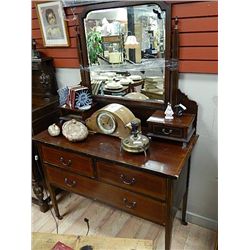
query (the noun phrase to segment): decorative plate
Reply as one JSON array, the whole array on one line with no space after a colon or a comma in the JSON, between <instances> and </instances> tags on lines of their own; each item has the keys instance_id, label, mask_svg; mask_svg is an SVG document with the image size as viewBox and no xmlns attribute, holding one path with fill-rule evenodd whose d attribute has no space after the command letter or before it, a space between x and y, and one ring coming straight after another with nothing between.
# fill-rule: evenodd
<instances>
[{"instance_id":1,"label":"decorative plate","mask_svg":"<svg viewBox=\"0 0 250 250\"><path fill-rule=\"evenodd\" d=\"M59 96L59 102L61 106L65 104L67 101L68 94L69 90L67 86L62 88L61 88L57 90L57 92Z\"/></svg>"},{"instance_id":2,"label":"decorative plate","mask_svg":"<svg viewBox=\"0 0 250 250\"><path fill-rule=\"evenodd\" d=\"M91 95L88 89L82 89L84 90L79 90L75 92L75 103L74 107L79 109L83 109L87 107L88 107L87 110L90 106L91 108L92 100Z\"/></svg>"}]
</instances>

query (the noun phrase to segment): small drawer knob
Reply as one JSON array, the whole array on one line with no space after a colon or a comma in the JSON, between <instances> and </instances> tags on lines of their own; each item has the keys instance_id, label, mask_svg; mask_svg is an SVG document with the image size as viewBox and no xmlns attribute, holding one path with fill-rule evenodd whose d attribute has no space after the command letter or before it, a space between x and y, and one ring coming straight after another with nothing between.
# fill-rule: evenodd
<instances>
[{"instance_id":1,"label":"small drawer knob","mask_svg":"<svg viewBox=\"0 0 250 250\"><path fill-rule=\"evenodd\" d=\"M126 207L130 209L132 209L136 207L136 202L135 201L129 202L127 198L123 198L123 201Z\"/></svg>"},{"instance_id":2,"label":"small drawer knob","mask_svg":"<svg viewBox=\"0 0 250 250\"><path fill-rule=\"evenodd\" d=\"M65 184L70 187L74 187L76 185L76 181L72 180L69 180L69 179L65 177L64 180Z\"/></svg>"},{"instance_id":3,"label":"small drawer knob","mask_svg":"<svg viewBox=\"0 0 250 250\"><path fill-rule=\"evenodd\" d=\"M67 163L63 157L60 157L60 162L65 166L70 167L72 162L71 159L70 161L69 159Z\"/></svg>"},{"instance_id":4,"label":"small drawer knob","mask_svg":"<svg viewBox=\"0 0 250 250\"><path fill-rule=\"evenodd\" d=\"M121 181L125 184L127 185L131 185L135 183L136 179L135 181L135 178L133 178L130 180L127 178L126 178L124 174L121 174L120 177Z\"/></svg>"},{"instance_id":5,"label":"small drawer knob","mask_svg":"<svg viewBox=\"0 0 250 250\"><path fill-rule=\"evenodd\" d=\"M169 135L174 131L171 129L167 129L163 128L162 131L164 134Z\"/></svg>"}]
</instances>

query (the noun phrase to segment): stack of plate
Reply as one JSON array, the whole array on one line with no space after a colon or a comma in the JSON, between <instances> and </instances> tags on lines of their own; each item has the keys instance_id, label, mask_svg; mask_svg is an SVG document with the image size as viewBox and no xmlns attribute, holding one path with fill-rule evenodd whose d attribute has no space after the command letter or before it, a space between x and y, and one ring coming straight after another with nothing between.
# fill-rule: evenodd
<instances>
[{"instance_id":1,"label":"stack of plate","mask_svg":"<svg viewBox=\"0 0 250 250\"><path fill-rule=\"evenodd\" d=\"M129 85L129 83L133 83L133 80L129 77L124 78L120 79L120 81L118 83L124 86Z\"/></svg>"},{"instance_id":2,"label":"stack of plate","mask_svg":"<svg viewBox=\"0 0 250 250\"><path fill-rule=\"evenodd\" d=\"M105 86L106 90L107 89L113 90L122 89L123 86L118 82L117 82L111 81L113 82L108 82Z\"/></svg>"},{"instance_id":3,"label":"stack of plate","mask_svg":"<svg viewBox=\"0 0 250 250\"><path fill-rule=\"evenodd\" d=\"M132 75L128 77L134 81L138 81L142 80L142 77L139 75Z\"/></svg>"},{"instance_id":4,"label":"stack of plate","mask_svg":"<svg viewBox=\"0 0 250 250\"><path fill-rule=\"evenodd\" d=\"M161 77L155 76L151 76L153 77L147 77L145 78L144 89L148 91L157 92L164 90L160 87L163 86L163 78Z\"/></svg>"}]
</instances>

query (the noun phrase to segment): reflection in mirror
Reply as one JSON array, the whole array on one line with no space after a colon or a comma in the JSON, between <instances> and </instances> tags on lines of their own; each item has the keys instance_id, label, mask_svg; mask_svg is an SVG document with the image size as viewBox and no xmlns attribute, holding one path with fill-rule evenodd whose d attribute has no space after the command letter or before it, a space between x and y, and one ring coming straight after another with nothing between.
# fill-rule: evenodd
<instances>
[{"instance_id":1,"label":"reflection in mirror","mask_svg":"<svg viewBox=\"0 0 250 250\"><path fill-rule=\"evenodd\" d=\"M165 64L165 11L162 11L158 5L154 4L143 5L90 11L84 20L85 33L87 41L88 61L92 91L93 95L109 95L139 100L164 100Z\"/></svg>"}]
</instances>

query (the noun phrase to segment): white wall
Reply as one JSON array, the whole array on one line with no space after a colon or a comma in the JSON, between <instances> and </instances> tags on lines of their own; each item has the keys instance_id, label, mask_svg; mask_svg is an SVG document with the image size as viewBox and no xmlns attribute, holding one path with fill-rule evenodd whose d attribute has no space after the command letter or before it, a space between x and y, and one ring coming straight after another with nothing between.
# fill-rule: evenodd
<instances>
[{"instance_id":1,"label":"white wall","mask_svg":"<svg viewBox=\"0 0 250 250\"><path fill-rule=\"evenodd\" d=\"M217 149L218 145L217 135L218 127L218 112L217 75L211 74L180 74L179 87L189 98L196 101L198 105L198 112L197 133L199 134L199 138L194 150L192 157L192 163L190 177L190 183L187 213L189 221L196 224L210 228L217 229L217 224L218 212L217 208L218 204L217 199L218 197L217 192L218 188L217 185L218 153ZM80 82L80 73L79 69L56 69L56 75L59 88L65 86L69 86L77 84Z\"/></svg>"},{"instance_id":2,"label":"white wall","mask_svg":"<svg viewBox=\"0 0 250 250\"><path fill-rule=\"evenodd\" d=\"M217 87L218 76L213 74L180 74L179 83L179 87L181 91L188 95L189 98L196 101L198 105L198 110L197 133L199 134L199 138L192 155L192 162L190 176L190 185L188 203L188 218L190 222L215 229L217 228L218 214L218 185L217 181L218 173L218 96Z\"/></svg>"},{"instance_id":3,"label":"white wall","mask_svg":"<svg viewBox=\"0 0 250 250\"><path fill-rule=\"evenodd\" d=\"M56 68L56 76L58 87L59 88L61 88L65 86L71 86L79 84L81 82L81 78L80 71L79 69L72 69L60 68Z\"/></svg>"}]
</instances>

